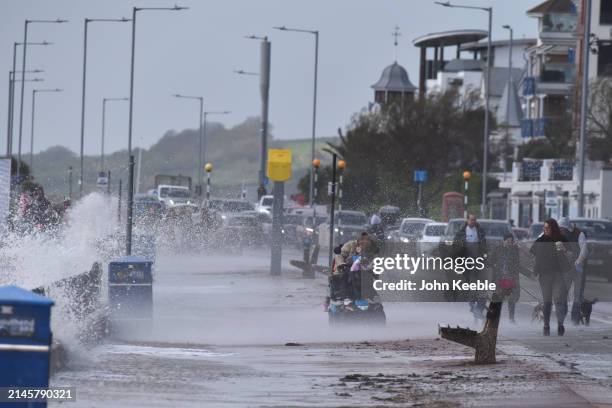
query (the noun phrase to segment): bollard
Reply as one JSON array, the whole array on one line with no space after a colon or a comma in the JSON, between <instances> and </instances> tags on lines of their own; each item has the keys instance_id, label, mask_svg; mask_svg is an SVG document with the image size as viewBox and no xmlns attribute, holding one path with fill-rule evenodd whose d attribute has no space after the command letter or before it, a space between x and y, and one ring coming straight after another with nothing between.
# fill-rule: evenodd
<instances>
[{"instance_id":1,"label":"bollard","mask_svg":"<svg viewBox=\"0 0 612 408\"><path fill-rule=\"evenodd\" d=\"M134 321L138 320L145 321L150 321L152 318L152 300L153 296L152 291L153 282L152 273L152 262L142 257L134 256L126 256L109 263L108 292L110 315L111 323L121 321Z\"/></svg>"},{"instance_id":2,"label":"bollard","mask_svg":"<svg viewBox=\"0 0 612 408\"><path fill-rule=\"evenodd\" d=\"M0 388L12 387L31 388L48 388L50 368L50 356L52 337L50 325L51 307L55 303L50 299L15 286L0 286ZM47 402L35 402L15 404L0 401L0 407L25 406L38 408L47 406Z\"/></svg>"}]
</instances>

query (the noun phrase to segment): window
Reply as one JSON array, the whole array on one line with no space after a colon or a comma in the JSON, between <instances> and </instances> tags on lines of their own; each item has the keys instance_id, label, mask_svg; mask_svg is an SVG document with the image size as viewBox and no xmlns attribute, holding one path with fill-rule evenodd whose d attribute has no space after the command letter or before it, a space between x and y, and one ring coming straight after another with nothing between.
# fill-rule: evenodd
<instances>
[{"instance_id":1,"label":"window","mask_svg":"<svg viewBox=\"0 0 612 408\"><path fill-rule=\"evenodd\" d=\"M599 42L598 53L598 76L612 76L612 42ZM612 0L609 1L612 2Z\"/></svg>"},{"instance_id":2,"label":"window","mask_svg":"<svg viewBox=\"0 0 612 408\"><path fill-rule=\"evenodd\" d=\"M612 25L612 0L601 0L600 11L600 24L605 25Z\"/></svg>"}]
</instances>

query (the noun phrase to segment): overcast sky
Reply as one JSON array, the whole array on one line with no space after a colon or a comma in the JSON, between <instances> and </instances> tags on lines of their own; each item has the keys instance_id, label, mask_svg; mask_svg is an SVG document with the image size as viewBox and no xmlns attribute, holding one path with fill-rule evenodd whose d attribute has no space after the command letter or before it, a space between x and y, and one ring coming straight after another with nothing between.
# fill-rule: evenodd
<instances>
[{"instance_id":1,"label":"overcast sky","mask_svg":"<svg viewBox=\"0 0 612 408\"><path fill-rule=\"evenodd\" d=\"M486 29L487 15L483 12L443 8L428 0L160 0L138 1L113 0L0 0L0 65L3 69L0 91L0 145L3 152L6 144L7 76L12 64L12 43L23 40L24 19L64 18L71 21L66 24L30 24L28 41L53 41L52 46L28 48L27 69L44 69L44 82L26 84L23 152L29 151L31 92L32 88L63 88L62 94L38 94L37 101L35 152L60 144L79 152L81 84L84 18L130 18L133 7L186 5L190 10L178 12L140 12L138 17L135 78L134 145L147 147L154 143L167 131L197 127L198 102L171 98L174 93L205 96L206 110L231 110L233 114L214 118L229 127L260 113L258 77L235 75L233 69L259 71L259 45L257 41L243 39L244 34L268 35L272 43L270 118L276 138L310 138L311 127L314 39L312 35L276 31L271 28L276 25L320 30L319 96L317 136L329 136L348 123L351 116L372 101L371 86L394 57L392 32L397 24L402 34L398 49L398 62L408 70L412 83L418 85L418 49L411 44L414 38L433 32L465 28ZM100 145L102 98L129 96L130 23L89 23L89 30L85 154L98 154ZM503 38L507 32L500 27L511 23L517 38L536 36L536 20L526 17L525 11L540 2L532 0L464 0L463 4L494 7L493 39ZM127 101L107 104L107 152L122 149L127 145ZM18 130L18 109L15 124Z\"/></svg>"}]
</instances>

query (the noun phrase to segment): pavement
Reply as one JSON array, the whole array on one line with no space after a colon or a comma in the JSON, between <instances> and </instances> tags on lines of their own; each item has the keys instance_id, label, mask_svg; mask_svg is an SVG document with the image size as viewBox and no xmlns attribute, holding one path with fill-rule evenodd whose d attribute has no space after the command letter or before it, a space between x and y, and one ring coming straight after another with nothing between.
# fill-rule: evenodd
<instances>
[{"instance_id":1,"label":"pavement","mask_svg":"<svg viewBox=\"0 0 612 408\"><path fill-rule=\"evenodd\" d=\"M590 327L567 327L566 337L541 337L541 323L531 321L532 299L524 298L517 311L518 324L512 326L505 317L501 320L497 364L480 366L473 365L473 350L438 338L438 323L478 328L464 303L386 303L387 327L330 328L322 304L327 291L326 278L318 274L314 279L303 279L300 271L288 265L288 259L301 259L298 252L285 251L283 275L279 277L270 276L268 250L238 254L160 255L155 266L154 319L150 331L134 326L98 345L83 346L65 338L69 360L66 368L52 376L51 385L76 387L77 399L70 407L337 407L352 406L367 407L390 406L449 407L472 406L483 407L518 406L567 407L612 406L612 308L610 304L596 304Z\"/></svg>"}]
</instances>

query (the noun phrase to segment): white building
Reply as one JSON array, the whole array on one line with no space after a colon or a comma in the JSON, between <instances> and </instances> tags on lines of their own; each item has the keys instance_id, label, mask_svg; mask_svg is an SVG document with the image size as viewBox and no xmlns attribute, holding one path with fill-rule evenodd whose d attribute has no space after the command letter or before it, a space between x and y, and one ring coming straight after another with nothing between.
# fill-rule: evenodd
<instances>
[{"instance_id":1,"label":"white building","mask_svg":"<svg viewBox=\"0 0 612 408\"><path fill-rule=\"evenodd\" d=\"M491 204L490 209L492 218L511 219L515 221L515 225L525 227L531 221L535 222L542 221L549 217L560 218L565 216L572 217L578 217L578 168L571 162L553 159L545 160L526 159L522 162L513 163L512 176L510 180L500 182L500 192L489 194ZM587 162L584 190L585 198L585 216L596 218L612 218L612 167L606 166L600 162Z\"/></svg>"},{"instance_id":2,"label":"white building","mask_svg":"<svg viewBox=\"0 0 612 408\"><path fill-rule=\"evenodd\" d=\"M608 0L592 0L591 7L591 31L594 36L597 46L597 53L591 53L589 61L589 78L593 79L600 76L612 76L612 1ZM582 7L584 7L584 0L582 0Z\"/></svg>"}]
</instances>

